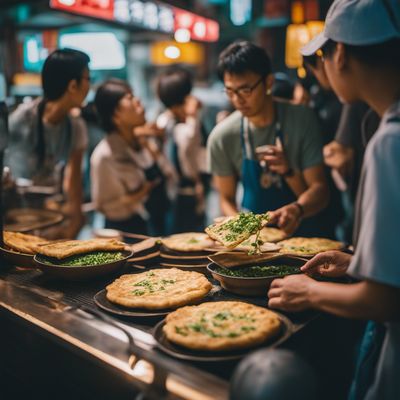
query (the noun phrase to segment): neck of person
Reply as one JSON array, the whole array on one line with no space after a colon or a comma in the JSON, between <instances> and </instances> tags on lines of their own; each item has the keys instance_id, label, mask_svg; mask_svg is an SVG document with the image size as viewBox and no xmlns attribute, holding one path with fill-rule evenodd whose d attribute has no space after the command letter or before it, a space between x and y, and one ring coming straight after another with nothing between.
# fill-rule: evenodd
<instances>
[{"instance_id":1,"label":"neck of person","mask_svg":"<svg viewBox=\"0 0 400 400\"><path fill-rule=\"evenodd\" d=\"M140 146L139 147L139 142L134 135L134 129L131 125L127 126L129 125L123 126L121 125L117 127L117 132L125 141L129 146L135 150L137 150Z\"/></svg>"},{"instance_id":2,"label":"neck of person","mask_svg":"<svg viewBox=\"0 0 400 400\"><path fill-rule=\"evenodd\" d=\"M45 105L43 116L43 122L53 124L51 125L56 125L62 122L67 116L72 108L72 107L67 104L62 100L56 100L52 101L47 101Z\"/></svg>"},{"instance_id":3,"label":"neck of person","mask_svg":"<svg viewBox=\"0 0 400 400\"><path fill-rule=\"evenodd\" d=\"M248 117L249 122L256 128L262 128L272 124L275 119L275 110L273 101L271 95L265 95L263 103L258 112L254 115Z\"/></svg>"},{"instance_id":4,"label":"neck of person","mask_svg":"<svg viewBox=\"0 0 400 400\"><path fill-rule=\"evenodd\" d=\"M176 120L176 121L180 123L185 121L186 119L186 115L185 113L182 105L171 106L170 110Z\"/></svg>"},{"instance_id":5,"label":"neck of person","mask_svg":"<svg viewBox=\"0 0 400 400\"><path fill-rule=\"evenodd\" d=\"M363 89L361 92L361 96L366 103L372 108L382 117L383 115L395 102L400 100L400 77L399 71L388 70L378 74L370 74L366 75L364 80ZM370 76L374 76L373 80Z\"/></svg>"}]
</instances>

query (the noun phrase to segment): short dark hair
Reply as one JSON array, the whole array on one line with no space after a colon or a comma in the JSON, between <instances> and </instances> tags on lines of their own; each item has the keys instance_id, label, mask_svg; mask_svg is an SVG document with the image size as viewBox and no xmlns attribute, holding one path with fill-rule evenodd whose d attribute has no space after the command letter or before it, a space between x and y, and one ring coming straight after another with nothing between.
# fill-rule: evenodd
<instances>
[{"instance_id":1,"label":"short dark hair","mask_svg":"<svg viewBox=\"0 0 400 400\"><path fill-rule=\"evenodd\" d=\"M310 66L315 68L317 65L317 57L319 57L315 54L313 54L309 56L303 56L303 67L307 67L307 65L311 65Z\"/></svg>"},{"instance_id":2,"label":"short dark hair","mask_svg":"<svg viewBox=\"0 0 400 400\"><path fill-rule=\"evenodd\" d=\"M218 75L221 80L223 80L224 74L226 72L233 74L242 74L249 71L253 72L263 77L265 77L271 73L271 64L269 56L263 48L247 41L239 41L241 42L236 42L230 45L220 53L217 69Z\"/></svg>"},{"instance_id":3,"label":"short dark hair","mask_svg":"<svg viewBox=\"0 0 400 400\"><path fill-rule=\"evenodd\" d=\"M97 89L94 101L96 109L102 128L109 134L115 127L113 120L114 113L120 100L126 95L132 93L132 90L129 84L122 80L114 78L102 83Z\"/></svg>"},{"instance_id":4,"label":"short dark hair","mask_svg":"<svg viewBox=\"0 0 400 400\"><path fill-rule=\"evenodd\" d=\"M166 70L158 76L156 84L156 91L159 98L165 107L169 108L176 105L182 105L186 97L191 93L193 85L191 74L183 67L176 66Z\"/></svg>"},{"instance_id":5,"label":"short dark hair","mask_svg":"<svg viewBox=\"0 0 400 400\"><path fill-rule=\"evenodd\" d=\"M400 69L400 38L395 38L387 41L371 45L357 46L345 44L344 45L348 53L362 63L372 67L392 66L397 69ZM328 58L332 56L336 48L337 42L328 39L328 42L324 45L322 49L324 56Z\"/></svg>"},{"instance_id":6,"label":"short dark hair","mask_svg":"<svg viewBox=\"0 0 400 400\"><path fill-rule=\"evenodd\" d=\"M90 59L87 54L78 50L64 48L56 50L49 55L45 61L41 72L44 98L47 100L56 100L63 96L66 91L70 81L75 80L79 83L82 78L83 72L88 66Z\"/></svg>"}]
</instances>

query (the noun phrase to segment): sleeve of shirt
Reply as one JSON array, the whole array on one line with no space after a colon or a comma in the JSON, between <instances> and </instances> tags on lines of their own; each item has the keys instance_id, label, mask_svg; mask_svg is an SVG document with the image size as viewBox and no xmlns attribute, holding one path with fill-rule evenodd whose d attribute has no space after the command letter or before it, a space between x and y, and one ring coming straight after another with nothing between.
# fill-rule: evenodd
<instances>
[{"instance_id":1,"label":"sleeve of shirt","mask_svg":"<svg viewBox=\"0 0 400 400\"><path fill-rule=\"evenodd\" d=\"M200 145L199 134L200 136L199 127L199 121L194 118L188 118L185 123L178 123L174 128L174 140L178 148L178 154L180 166L184 176L195 180L199 174L199 169L197 163L197 156L196 152Z\"/></svg>"},{"instance_id":2,"label":"sleeve of shirt","mask_svg":"<svg viewBox=\"0 0 400 400\"><path fill-rule=\"evenodd\" d=\"M114 177L108 159L95 159L91 158L91 196L97 210L104 212L105 215L112 218L116 214L118 214L119 209L125 209L127 205L122 202L122 198L127 192L122 182Z\"/></svg>"},{"instance_id":3,"label":"sleeve of shirt","mask_svg":"<svg viewBox=\"0 0 400 400\"><path fill-rule=\"evenodd\" d=\"M385 284L400 287L400 274L398 257L399 251L400 223L400 134L395 135L387 135L376 138L367 152L366 159L365 181L361 209L361 221L360 234L355 254L348 272L361 279L370 279Z\"/></svg>"},{"instance_id":4,"label":"sleeve of shirt","mask_svg":"<svg viewBox=\"0 0 400 400\"><path fill-rule=\"evenodd\" d=\"M14 177L22 177L27 178L31 175L27 174L31 170L29 162L30 160L30 154L34 145L34 141L32 129L32 122L26 104L21 104L15 111L10 114L9 119L9 138L7 150L6 149L5 165L9 166Z\"/></svg>"},{"instance_id":5,"label":"sleeve of shirt","mask_svg":"<svg viewBox=\"0 0 400 400\"><path fill-rule=\"evenodd\" d=\"M303 139L301 145L301 159L300 166L301 170L303 170L319 165L323 163L322 142L321 127L316 116L313 111L309 108L304 108L302 111L303 115L303 119L302 123L304 124Z\"/></svg>"},{"instance_id":6,"label":"sleeve of shirt","mask_svg":"<svg viewBox=\"0 0 400 400\"><path fill-rule=\"evenodd\" d=\"M226 139L227 137L221 129L220 131L220 126L218 124L211 133L207 142L207 168L210 173L214 175L221 176L228 176L237 175L236 169L229 156L229 147L225 145ZM224 120L221 124L225 122Z\"/></svg>"}]
</instances>

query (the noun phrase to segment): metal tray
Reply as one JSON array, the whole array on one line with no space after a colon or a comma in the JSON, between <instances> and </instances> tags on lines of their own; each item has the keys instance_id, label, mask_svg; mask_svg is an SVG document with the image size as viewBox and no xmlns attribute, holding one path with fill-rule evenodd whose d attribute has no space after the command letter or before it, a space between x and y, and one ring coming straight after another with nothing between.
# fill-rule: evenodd
<instances>
[{"instance_id":1,"label":"metal tray","mask_svg":"<svg viewBox=\"0 0 400 400\"><path fill-rule=\"evenodd\" d=\"M28 232L37 229L43 229L58 224L64 220L64 215L57 211L53 210L29 208L20 208L18 209L12 209L7 211L4 218L4 229L9 231Z\"/></svg>"},{"instance_id":2,"label":"metal tray","mask_svg":"<svg viewBox=\"0 0 400 400\"><path fill-rule=\"evenodd\" d=\"M157 343L157 347L163 352L175 358L188 361L201 362L222 362L238 360L246 356L249 352L262 347L276 347L290 337L293 331L292 324L288 318L281 314L278 314L282 322L280 331L278 335L268 340L264 343L255 347L233 351L223 352L211 352L191 350L175 344L169 341L164 333L163 328L166 322L165 319L159 322L154 328L153 335Z\"/></svg>"},{"instance_id":3,"label":"metal tray","mask_svg":"<svg viewBox=\"0 0 400 400\"><path fill-rule=\"evenodd\" d=\"M36 264L34 260L34 255L32 254L23 253L19 252L9 249L3 248L5 247L0 247L0 253L4 260L9 263L16 266L28 268L36 268Z\"/></svg>"},{"instance_id":4,"label":"metal tray","mask_svg":"<svg viewBox=\"0 0 400 400\"><path fill-rule=\"evenodd\" d=\"M95 294L93 298L94 303L100 308L105 311L112 314L119 316L128 317L141 317L139 318L148 317L163 317L169 313L174 310L168 310L152 311L141 309L131 309L120 306L109 301L106 296L106 289L103 289Z\"/></svg>"}]
</instances>

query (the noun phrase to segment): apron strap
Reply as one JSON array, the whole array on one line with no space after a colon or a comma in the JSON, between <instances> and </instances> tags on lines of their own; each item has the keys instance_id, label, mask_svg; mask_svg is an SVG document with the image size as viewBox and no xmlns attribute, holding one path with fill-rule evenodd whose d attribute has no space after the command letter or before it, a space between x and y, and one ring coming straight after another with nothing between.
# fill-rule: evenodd
<instances>
[{"instance_id":1,"label":"apron strap","mask_svg":"<svg viewBox=\"0 0 400 400\"><path fill-rule=\"evenodd\" d=\"M246 156L246 159L254 160L254 147L250 133L251 133L250 128L250 124L248 118L242 117L241 120L241 127L240 134L243 154ZM283 147L284 145L284 136L282 128L282 110L280 104L276 102L273 103L276 107L276 112L274 125L275 131L275 141L278 137Z\"/></svg>"}]
</instances>

